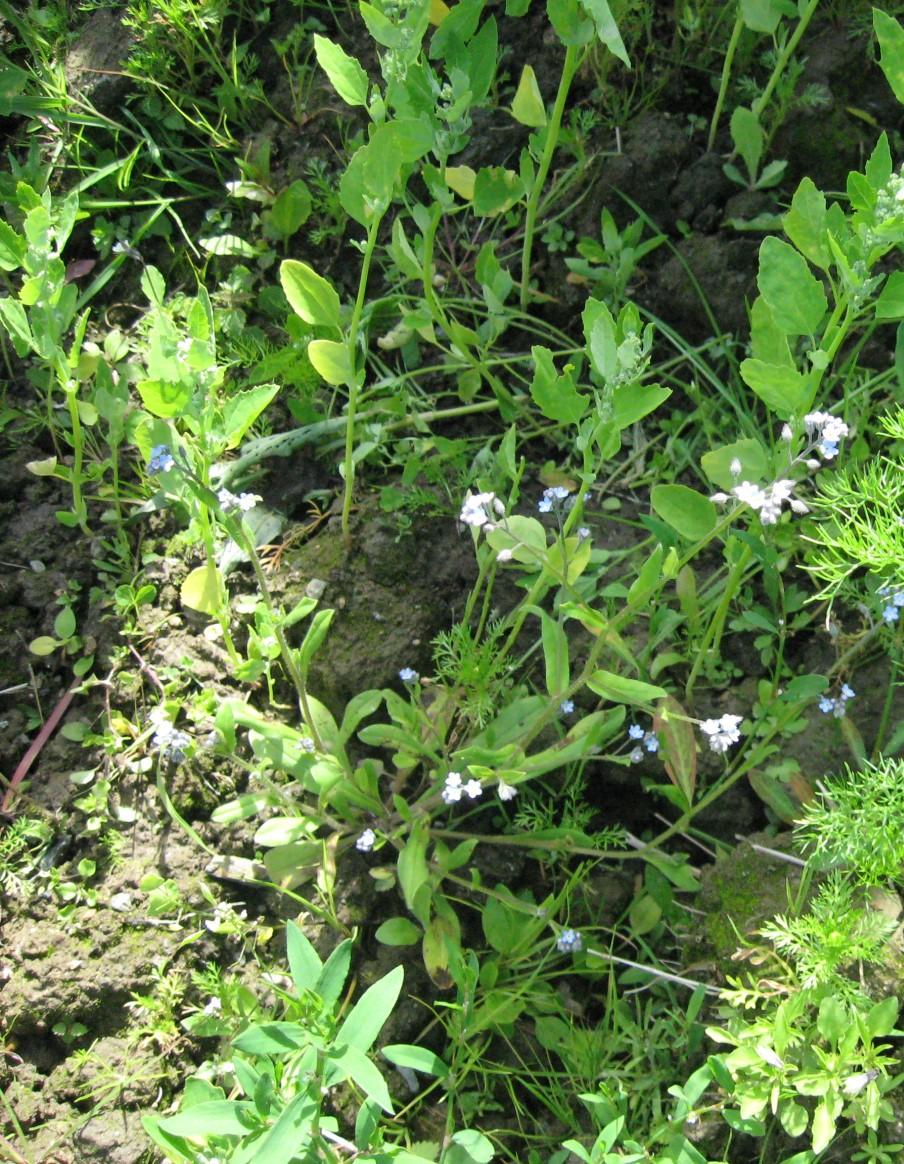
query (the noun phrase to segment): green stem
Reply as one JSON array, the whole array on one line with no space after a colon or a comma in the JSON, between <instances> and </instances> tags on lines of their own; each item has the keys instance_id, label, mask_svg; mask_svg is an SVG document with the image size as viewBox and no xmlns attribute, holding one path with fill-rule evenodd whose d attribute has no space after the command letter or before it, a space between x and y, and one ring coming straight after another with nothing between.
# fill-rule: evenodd
<instances>
[{"instance_id":1,"label":"green stem","mask_svg":"<svg viewBox=\"0 0 904 1164\"><path fill-rule=\"evenodd\" d=\"M362 379L355 368L358 333L364 305L369 272L383 216L382 212L369 224L357 294L347 336L348 361L353 373L348 385L349 393L346 420L344 467L345 484L341 522L342 532L347 544L350 540L350 516L354 484L355 467L354 460L355 418Z\"/></svg>"},{"instance_id":2,"label":"green stem","mask_svg":"<svg viewBox=\"0 0 904 1164\"><path fill-rule=\"evenodd\" d=\"M241 547L251 562L261 597L270 615L283 663L296 691L302 716L318 751L324 750L310 706L307 694L305 678L285 635L282 612L275 606L270 593L268 582L252 539L247 533L240 519L227 519L227 527L232 537Z\"/></svg>"},{"instance_id":3,"label":"green stem","mask_svg":"<svg viewBox=\"0 0 904 1164\"><path fill-rule=\"evenodd\" d=\"M719 122L724 105L734 57L744 25L739 4L739 10L733 28L723 64L719 90L715 107L711 121L707 144L707 151L711 152L714 147Z\"/></svg>"},{"instance_id":4,"label":"green stem","mask_svg":"<svg viewBox=\"0 0 904 1164\"><path fill-rule=\"evenodd\" d=\"M719 645L730 606L741 584L745 570L752 555L749 545L745 544L737 560L729 573L722 596L699 649L685 686L685 702L689 704L692 700L694 684L701 668L705 663L710 654L718 650Z\"/></svg>"},{"instance_id":5,"label":"green stem","mask_svg":"<svg viewBox=\"0 0 904 1164\"><path fill-rule=\"evenodd\" d=\"M529 301L531 260L536 221L540 200L556 147L566 103L571 84L583 57L580 46L568 44L555 102L546 128L544 149L527 203L521 264L520 308L526 312Z\"/></svg>"},{"instance_id":6,"label":"green stem","mask_svg":"<svg viewBox=\"0 0 904 1164\"><path fill-rule=\"evenodd\" d=\"M771 75L763 92L752 105L752 110L759 120L768 103L773 91L778 83L819 4L820 0L810 0L809 4L799 19L794 32L789 39L778 59Z\"/></svg>"},{"instance_id":7,"label":"green stem","mask_svg":"<svg viewBox=\"0 0 904 1164\"><path fill-rule=\"evenodd\" d=\"M73 462L70 481L73 511L83 532L90 535L90 530L87 523L87 511L82 492L82 482L84 455L84 437L78 407L78 382L68 375L68 370L58 369L58 375L65 394L72 432Z\"/></svg>"}]
</instances>

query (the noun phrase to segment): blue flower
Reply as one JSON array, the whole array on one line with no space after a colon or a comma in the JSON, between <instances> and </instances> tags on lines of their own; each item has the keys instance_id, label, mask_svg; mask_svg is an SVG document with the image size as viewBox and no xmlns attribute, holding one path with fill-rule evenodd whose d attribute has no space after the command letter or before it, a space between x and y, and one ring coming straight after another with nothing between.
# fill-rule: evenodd
<instances>
[{"instance_id":1,"label":"blue flower","mask_svg":"<svg viewBox=\"0 0 904 1164\"><path fill-rule=\"evenodd\" d=\"M419 678L419 673L415 670L409 667L403 667L398 673L400 679L405 683L412 684L417 682Z\"/></svg>"},{"instance_id":2,"label":"blue flower","mask_svg":"<svg viewBox=\"0 0 904 1164\"><path fill-rule=\"evenodd\" d=\"M824 695L819 701L819 709L822 713L827 715L832 713L835 711L836 703L835 699Z\"/></svg>"},{"instance_id":3,"label":"blue flower","mask_svg":"<svg viewBox=\"0 0 904 1164\"><path fill-rule=\"evenodd\" d=\"M897 622L900 616L900 611L899 606L893 603L889 603L884 608L882 612L883 620L890 625Z\"/></svg>"},{"instance_id":4,"label":"blue flower","mask_svg":"<svg viewBox=\"0 0 904 1164\"><path fill-rule=\"evenodd\" d=\"M635 723L630 725L628 729L628 734L629 738L638 740L643 739L645 732L643 728L638 724Z\"/></svg>"},{"instance_id":5,"label":"blue flower","mask_svg":"<svg viewBox=\"0 0 904 1164\"><path fill-rule=\"evenodd\" d=\"M575 706L573 700L569 699L561 701L559 709L562 716L567 716L573 713Z\"/></svg>"},{"instance_id":6,"label":"blue flower","mask_svg":"<svg viewBox=\"0 0 904 1164\"><path fill-rule=\"evenodd\" d=\"M657 753L660 745L658 737L654 731L646 732L643 738L643 742L644 746L649 753Z\"/></svg>"},{"instance_id":7,"label":"blue flower","mask_svg":"<svg viewBox=\"0 0 904 1164\"><path fill-rule=\"evenodd\" d=\"M547 513L558 507L560 503L567 500L571 491L567 488L562 486L558 486L545 489L542 498L538 503L538 511L542 513Z\"/></svg>"},{"instance_id":8,"label":"blue flower","mask_svg":"<svg viewBox=\"0 0 904 1164\"><path fill-rule=\"evenodd\" d=\"M174 467L174 460L169 446L161 444L151 448L151 456L147 468L148 473L152 475L167 471Z\"/></svg>"},{"instance_id":9,"label":"blue flower","mask_svg":"<svg viewBox=\"0 0 904 1164\"><path fill-rule=\"evenodd\" d=\"M583 947L581 934L577 931L569 928L562 931L557 940L556 944L559 951L564 953L575 952L579 952Z\"/></svg>"}]
</instances>

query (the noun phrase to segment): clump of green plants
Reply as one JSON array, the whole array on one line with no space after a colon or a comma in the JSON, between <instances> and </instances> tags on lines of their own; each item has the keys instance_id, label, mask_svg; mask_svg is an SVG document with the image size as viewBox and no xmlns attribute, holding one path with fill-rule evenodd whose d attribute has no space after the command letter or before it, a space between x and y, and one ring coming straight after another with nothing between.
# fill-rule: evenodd
<instances>
[{"instance_id":1,"label":"clump of green plants","mask_svg":"<svg viewBox=\"0 0 904 1164\"><path fill-rule=\"evenodd\" d=\"M419 1164L434 1157L435 1145L424 1145L427 1155L399 1141L386 1117L393 1115L393 1101L383 1072L371 1049L395 1007L404 979L399 965L369 987L351 1008L346 1010L344 994L350 967L352 942L342 942L324 963L298 927L290 922L285 929L292 990L280 990L280 1017L263 1014L232 1039L223 1069L229 1075L230 1091L200 1075L187 1080L179 1111L167 1117L144 1117L144 1128L169 1160L202 1164L213 1156L237 1164L242 1161L279 1162L313 1159L338 1162L352 1156L362 1161L398 1160L403 1164ZM381 1059L404 1071L444 1080L449 1070L440 1057L422 1047L394 1043L380 1048ZM445 1158L471 1164L493 1160L492 1145L478 1132L450 1130L451 1149ZM350 1098L356 1110L354 1119L337 1117ZM350 1093L336 1104L340 1092Z\"/></svg>"}]
</instances>

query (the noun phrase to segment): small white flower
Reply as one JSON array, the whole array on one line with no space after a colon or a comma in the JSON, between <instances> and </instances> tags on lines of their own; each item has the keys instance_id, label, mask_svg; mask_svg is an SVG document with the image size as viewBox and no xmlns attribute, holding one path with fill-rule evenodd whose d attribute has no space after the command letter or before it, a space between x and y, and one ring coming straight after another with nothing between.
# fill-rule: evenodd
<instances>
[{"instance_id":1,"label":"small white flower","mask_svg":"<svg viewBox=\"0 0 904 1164\"><path fill-rule=\"evenodd\" d=\"M507 562L511 560L513 556L513 551L509 548L504 548L497 553L497 562Z\"/></svg>"},{"instance_id":2,"label":"small white flower","mask_svg":"<svg viewBox=\"0 0 904 1164\"><path fill-rule=\"evenodd\" d=\"M451 804L461 800L463 792L461 774L456 771L452 771L447 774L442 794L442 800L447 804Z\"/></svg>"},{"instance_id":3,"label":"small white flower","mask_svg":"<svg viewBox=\"0 0 904 1164\"><path fill-rule=\"evenodd\" d=\"M376 837L374 830L370 828L366 828L357 839L355 846L358 851L363 852L369 852L373 850Z\"/></svg>"},{"instance_id":4,"label":"small white flower","mask_svg":"<svg viewBox=\"0 0 904 1164\"><path fill-rule=\"evenodd\" d=\"M497 788L497 794L500 800L505 801L512 801L517 795L517 787L508 784L504 781L500 779Z\"/></svg>"},{"instance_id":5,"label":"small white flower","mask_svg":"<svg viewBox=\"0 0 904 1164\"><path fill-rule=\"evenodd\" d=\"M743 468L741 460L736 457L731 462L729 468L730 475L735 479L739 477Z\"/></svg>"},{"instance_id":6,"label":"small white flower","mask_svg":"<svg viewBox=\"0 0 904 1164\"><path fill-rule=\"evenodd\" d=\"M476 779L470 779L463 787L464 793L472 800L480 797L483 793L483 789L480 781Z\"/></svg>"},{"instance_id":7,"label":"small white flower","mask_svg":"<svg viewBox=\"0 0 904 1164\"><path fill-rule=\"evenodd\" d=\"M491 522L491 509L500 516L504 515L504 506L492 491L473 494L469 491L465 498L460 512L459 519L462 523L479 529Z\"/></svg>"},{"instance_id":8,"label":"small white flower","mask_svg":"<svg viewBox=\"0 0 904 1164\"><path fill-rule=\"evenodd\" d=\"M739 485L734 487L731 492L738 500L754 509L759 510L767 503L767 496L763 490L758 486L745 481Z\"/></svg>"},{"instance_id":9,"label":"small white flower","mask_svg":"<svg viewBox=\"0 0 904 1164\"><path fill-rule=\"evenodd\" d=\"M711 750L718 753L725 753L729 747L740 740L739 726L742 722L743 716L726 714L720 718L701 721L699 725L702 732L709 737L709 745Z\"/></svg>"},{"instance_id":10,"label":"small white flower","mask_svg":"<svg viewBox=\"0 0 904 1164\"><path fill-rule=\"evenodd\" d=\"M793 438L793 432L791 426L787 423L785 423L782 428L781 433L781 439L789 443Z\"/></svg>"},{"instance_id":11,"label":"small white flower","mask_svg":"<svg viewBox=\"0 0 904 1164\"><path fill-rule=\"evenodd\" d=\"M222 1010L222 1002L220 998L216 996L212 996L203 1009L203 1013L207 1015L212 1015L219 1014Z\"/></svg>"},{"instance_id":12,"label":"small white flower","mask_svg":"<svg viewBox=\"0 0 904 1164\"><path fill-rule=\"evenodd\" d=\"M409 684L413 684L417 682L419 678L419 673L411 667L403 667L398 673L400 680L404 683Z\"/></svg>"}]
</instances>

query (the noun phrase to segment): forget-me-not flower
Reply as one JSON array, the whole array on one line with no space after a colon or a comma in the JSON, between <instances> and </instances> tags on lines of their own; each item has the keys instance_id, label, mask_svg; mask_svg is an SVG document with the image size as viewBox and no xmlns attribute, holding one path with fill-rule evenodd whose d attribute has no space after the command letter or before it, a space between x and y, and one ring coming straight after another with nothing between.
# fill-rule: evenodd
<instances>
[{"instance_id":1,"label":"forget-me-not flower","mask_svg":"<svg viewBox=\"0 0 904 1164\"><path fill-rule=\"evenodd\" d=\"M163 444L152 447L151 452L151 456L147 468L148 473L152 475L167 471L173 467L175 462L169 446Z\"/></svg>"},{"instance_id":2,"label":"forget-me-not flower","mask_svg":"<svg viewBox=\"0 0 904 1164\"><path fill-rule=\"evenodd\" d=\"M556 942L557 949L562 953L579 952L583 947L582 936L578 931L569 928L562 931Z\"/></svg>"}]
</instances>

